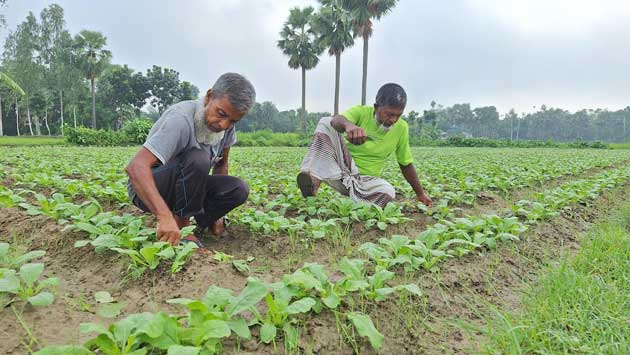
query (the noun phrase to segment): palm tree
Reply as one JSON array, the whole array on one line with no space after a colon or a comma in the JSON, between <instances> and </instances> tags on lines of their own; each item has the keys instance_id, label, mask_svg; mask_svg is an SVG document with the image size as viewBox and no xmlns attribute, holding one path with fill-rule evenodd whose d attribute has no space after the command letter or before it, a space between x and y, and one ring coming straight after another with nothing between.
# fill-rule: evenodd
<instances>
[{"instance_id":1,"label":"palm tree","mask_svg":"<svg viewBox=\"0 0 630 355\"><path fill-rule=\"evenodd\" d=\"M334 113L335 115L339 113L339 92L340 70L340 57L342 52L354 44L354 39L351 32L352 26L350 13L342 6L341 0L319 0L322 5L319 14L314 18L313 27L316 31L323 46L327 47L329 55L334 56L336 61L335 80L335 90Z\"/></svg>"},{"instance_id":2,"label":"palm tree","mask_svg":"<svg viewBox=\"0 0 630 355\"><path fill-rule=\"evenodd\" d=\"M106 45L106 37L99 32L83 30L75 38L77 46L80 52L78 64L86 79L90 81L91 85L92 101L92 128L96 130L95 99L95 81L101 74L107 66L112 56L111 52L102 48Z\"/></svg>"},{"instance_id":3,"label":"palm tree","mask_svg":"<svg viewBox=\"0 0 630 355\"><path fill-rule=\"evenodd\" d=\"M21 87L10 77L6 74L0 71L0 84L7 87L18 95L23 96L26 94ZM0 136L3 136L3 127L2 116L3 118L2 111L2 99L0 95ZM17 114L18 110L17 105L17 96L16 97L16 126L18 137L19 135L19 120Z\"/></svg>"},{"instance_id":4,"label":"palm tree","mask_svg":"<svg viewBox=\"0 0 630 355\"><path fill-rule=\"evenodd\" d=\"M353 26L355 35L363 38L363 64L362 87L362 93L361 104L366 105L367 74L368 56L368 43L373 31L373 24L372 19L378 20L390 12L396 5L399 0L343 0L343 5L346 10L350 11L352 18Z\"/></svg>"},{"instance_id":5,"label":"palm tree","mask_svg":"<svg viewBox=\"0 0 630 355\"><path fill-rule=\"evenodd\" d=\"M280 33L281 39L276 43L284 54L289 56L289 60L288 64L290 68L295 69L301 68L302 76L302 103L300 115L301 121L302 134L306 135L306 109L305 105L306 75L306 71L314 68L319 62L319 55L323 52L324 48L319 44L316 37L316 33L312 30L311 25L314 18L314 8L309 6L303 9L296 7L290 10L289 16Z\"/></svg>"}]
</instances>

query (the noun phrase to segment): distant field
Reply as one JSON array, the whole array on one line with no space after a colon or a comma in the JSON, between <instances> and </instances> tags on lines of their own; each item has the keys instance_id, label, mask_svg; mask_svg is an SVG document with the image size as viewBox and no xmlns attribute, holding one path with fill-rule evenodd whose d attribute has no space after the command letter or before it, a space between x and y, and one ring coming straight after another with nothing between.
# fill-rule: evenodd
<instances>
[{"instance_id":1,"label":"distant field","mask_svg":"<svg viewBox=\"0 0 630 355\"><path fill-rule=\"evenodd\" d=\"M630 143L611 143L610 146L611 148L616 149L630 149Z\"/></svg>"},{"instance_id":2,"label":"distant field","mask_svg":"<svg viewBox=\"0 0 630 355\"><path fill-rule=\"evenodd\" d=\"M66 144L65 138L61 137L34 137L30 136L26 137L4 137L0 137L0 146L20 146L43 145L62 145Z\"/></svg>"}]
</instances>

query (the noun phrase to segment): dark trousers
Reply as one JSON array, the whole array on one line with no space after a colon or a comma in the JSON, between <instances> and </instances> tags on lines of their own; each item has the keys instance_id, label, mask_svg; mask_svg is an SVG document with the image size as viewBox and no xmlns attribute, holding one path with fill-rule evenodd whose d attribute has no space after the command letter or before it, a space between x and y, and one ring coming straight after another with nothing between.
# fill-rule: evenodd
<instances>
[{"instance_id":1,"label":"dark trousers","mask_svg":"<svg viewBox=\"0 0 630 355\"><path fill-rule=\"evenodd\" d=\"M223 216L246 201L249 193L249 189L246 183L240 178L224 175L209 175L211 167L211 160L208 152L198 149L192 149L181 153L165 165L158 166L152 169L153 177L158 190L160 194L174 214L181 217L187 217L194 216L198 227L206 228ZM145 212L151 212L137 195L133 199L133 203Z\"/></svg>"}]
</instances>

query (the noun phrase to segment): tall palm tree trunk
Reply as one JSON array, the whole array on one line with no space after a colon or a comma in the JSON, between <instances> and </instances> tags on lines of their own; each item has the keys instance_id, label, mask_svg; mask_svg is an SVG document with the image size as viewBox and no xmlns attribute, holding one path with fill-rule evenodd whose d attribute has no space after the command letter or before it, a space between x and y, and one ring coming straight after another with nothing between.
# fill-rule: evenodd
<instances>
[{"instance_id":1,"label":"tall palm tree trunk","mask_svg":"<svg viewBox=\"0 0 630 355\"><path fill-rule=\"evenodd\" d=\"M336 65L335 72L335 89L334 108L334 115L338 115L339 113L339 98L340 76L340 59L341 53L339 52L340 53L336 53L335 58Z\"/></svg>"},{"instance_id":2,"label":"tall palm tree trunk","mask_svg":"<svg viewBox=\"0 0 630 355\"><path fill-rule=\"evenodd\" d=\"M368 45L369 39L370 38L365 35L363 37L363 62L362 85L362 89L361 104L364 105L366 104L367 78L368 56Z\"/></svg>"},{"instance_id":3,"label":"tall palm tree trunk","mask_svg":"<svg viewBox=\"0 0 630 355\"><path fill-rule=\"evenodd\" d=\"M15 99L15 106L16 124L16 128L17 136L20 136L19 125L19 103L16 94Z\"/></svg>"},{"instance_id":4,"label":"tall palm tree trunk","mask_svg":"<svg viewBox=\"0 0 630 355\"><path fill-rule=\"evenodd\" d=\"M92 128L95 129L96 129L96 124L95 105L95 80L93 79L91 79L91 83L92 101Z\"/></svg>"},{"instance_id":5,"label":"tall palm tree trunk","mask_svg":"<svg viewBox=\"0 0 630 355\"><path fill-rule=\"evenodd\" d=\"M305 80L306 82L306 70L303 66L302 69L302 103L300 115L301 117L301 122L302 134L305 135L307 134L306 127L306 115L305 106L306 102L305 97L306 85Z\"/></svg>"}]
</instances>

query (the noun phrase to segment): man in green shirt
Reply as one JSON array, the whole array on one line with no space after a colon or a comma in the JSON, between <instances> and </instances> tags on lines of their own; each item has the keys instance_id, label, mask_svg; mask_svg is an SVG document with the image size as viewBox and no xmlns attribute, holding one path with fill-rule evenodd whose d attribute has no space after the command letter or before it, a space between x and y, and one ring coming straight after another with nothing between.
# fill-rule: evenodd
<instances>
[{"instance_id":1,"label":"man in green shirt","mask_svg":"<svg viewBox=\"0 0 630 355\"><path fill-rule=\"evenodd\" d=\"M350 197L354 200L373 203L383 207L395 197L394 188L385 180L380 178L386 159L394 152L402 173L416 194L417 200L430 207L433 201L427 196L418 179L409 145L408 124L400 118L406 106L407 97L403 88L397 84L390 83L381 87L378 92L374 106L354 106L341 115L321 118L315 131L311 145L301 167L301 171L297 177L298 185L304 197L316 195L322 181L341 193ZM343 132L350 145L344 143Z\"/></svg>"}]
</instances>

